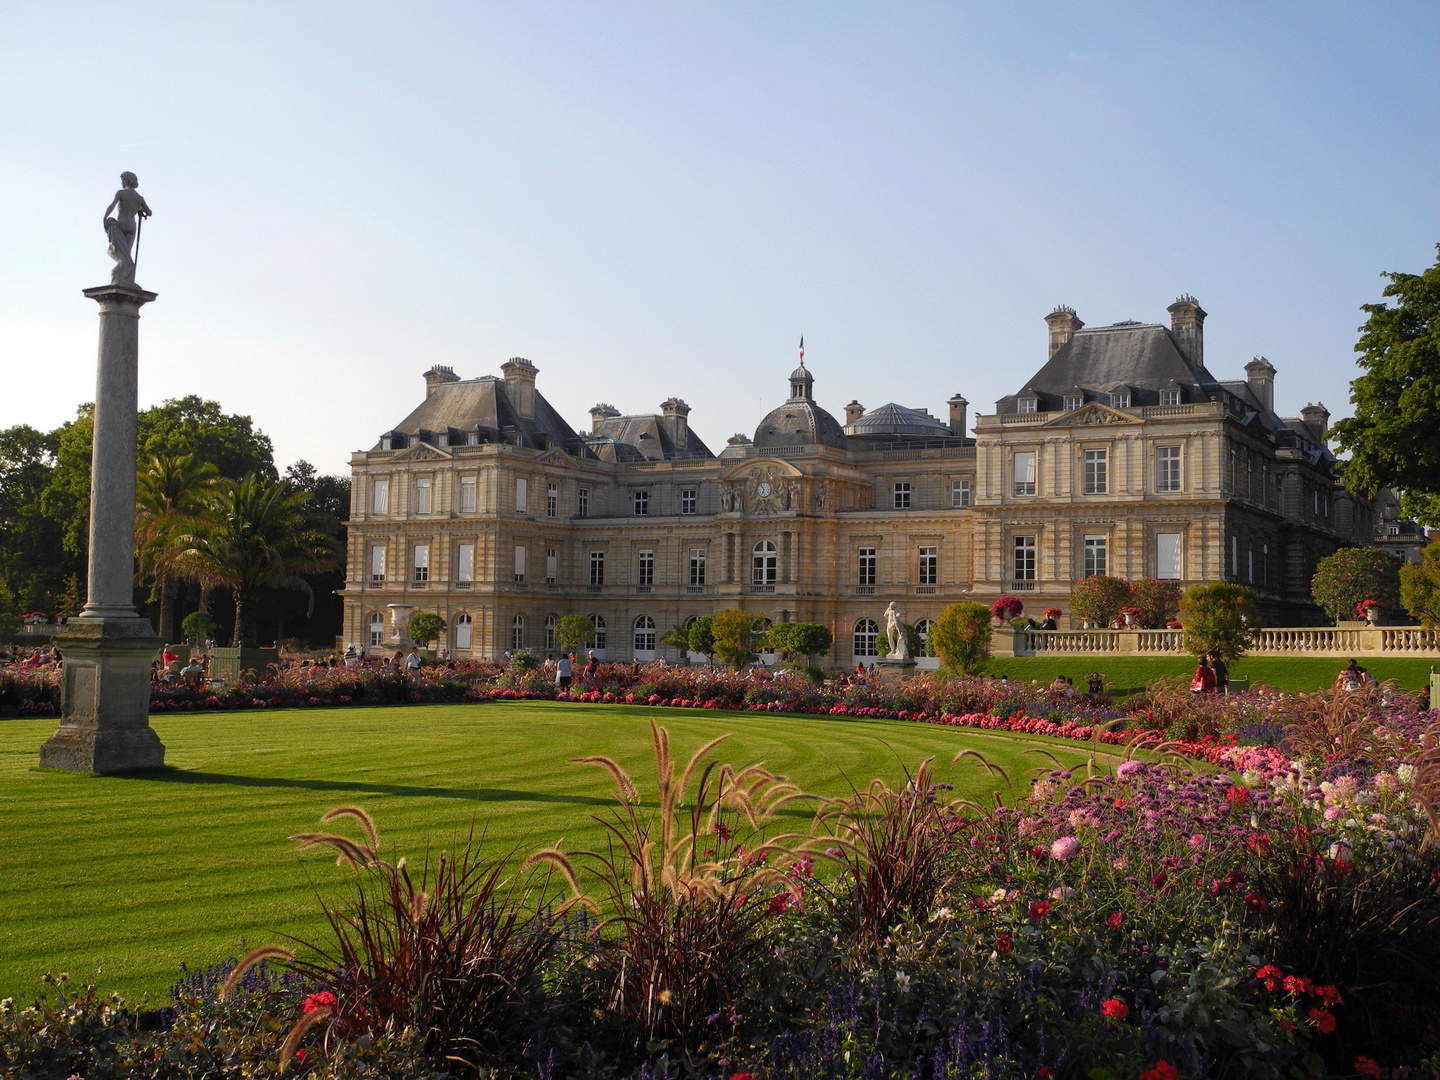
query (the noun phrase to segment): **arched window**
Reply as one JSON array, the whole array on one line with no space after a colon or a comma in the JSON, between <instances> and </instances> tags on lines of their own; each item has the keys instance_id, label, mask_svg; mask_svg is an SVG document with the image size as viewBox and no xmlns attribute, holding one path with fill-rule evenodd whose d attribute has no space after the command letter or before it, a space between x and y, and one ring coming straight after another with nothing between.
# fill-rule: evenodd
<instances>
[{"instance_id":1,"label":"arched window","mask_svg":"<svg viewBox=\"0 0 1440 1080\"><path fill-rule=\"evenodd\" d=\"M867 618L859 620L855 625L853 636L853 653L857 660L877 656L877 642L879 631L877 623L873 620Z\"/></svg>"},{"instance_id":2,"label":"arched window","mask_svg":"<svg viewBox=\"0 0 1440 1080\"><path fill-rule=\"evenodd\" d=\"M548 652L553 651L557 648L556 639L556 628L558 621L558 617L552 614L546 616L544 626L544 650Z\"/></svg>"},{"instance_id":3,"label":"arched window","mask_svg":"<svg viewBox=\"0 0 1440 1080\"><path fill-rule=\"evenodd\" d=\"M768 617L761 617L756 622L757 635L762 642L758 649L761 656L767 663L773 663L775 658L775 649L767 641L768 632L773 623Z\"/></svg>"},{"instance_id":4,"label":"arched window","mask_svg":"<svg viewBox=\"0 0 1440 1080\"><path fill-rule=\"evenodd\" d=\"M928 619L921 619L915 625L915 629L919 636L921 641L921 654L927 656L931 655L929 640L930 635L933 625L932 621Z\"/></svg>"},{"instance_id":5,"label":"arched window","mask_svg":"<svg viewBox=\"0 0 1440 1080\"><path fill-rule=\"evenodd\" d=\"M775 545L771 541L765 540L757 543L753 548L752 561L752 584L758 586L772 586L776 583L778 562Z\"/></svg>"},{"instance_id":6,"label":"arched window","mask_svg":"<svg viewBox=\"0 0 1440 1080\"><path fill-rule=\"evenodd\" d=\"M516 652L525 648L525 616L517 614L512 620L511 641L511 650Z\"/></svg>"},{"instance_id":7,"label":"arched window","mask_svg":"<svg viewBox=\"0 0 1440 1080\"><path fill-rule=\"evenodd\" d=\"M369 620L368 643L371 647L382 645L384 637L384 619L381 613L376 612L371 615Z\"/></svg>"},{"instance_id":8,"label":"arched window","mask_svg":"<svg viewBox=\"0 0 1440 1080\"><path fill-rule=\"evenodd\" d=\"M468 614L458 614L455 620L455 648L459 651L469 651L472 646L472 617Z\"/></svg>"},{"instance_id":9,"label":"arched window","mask_svg":"<svg viewBox=\"0 0 1440 1080\"><path fill-rule=\"evenodd\" d=\"M656 645L656 625L652 617L643 614L634 621L634 649L636 653L654 653Z\"/></svg>"},{"instance_id":10,"label":"arched window","mask_svg":"<svg viewBox=\"0 0 1440 1080\"><path fill-rule=\"evenodd\" d=\"M588 617L592 627L591 639L586 646L595 650L598 654L602 654L606 646L606 627L605 620L600 615L592 615Z\"/></svg>"}]
</instances>

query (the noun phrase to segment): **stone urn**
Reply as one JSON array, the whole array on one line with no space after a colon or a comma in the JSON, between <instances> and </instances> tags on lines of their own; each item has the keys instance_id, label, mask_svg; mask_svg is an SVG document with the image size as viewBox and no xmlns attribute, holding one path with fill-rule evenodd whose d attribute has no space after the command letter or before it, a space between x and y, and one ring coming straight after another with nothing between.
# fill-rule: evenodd
<instances>
[{"instance_id":1,"label":"stone urn","mask_svg":"<svg viewBox=\"0 0 1440 1080\"><path fill-rule=\"evenodd\" d=\"M1381 608L1377 605L1371 605L1364 608L1364 615L1366 623L1371 626L1377 626Z\"/></svg>"}]
</instances>

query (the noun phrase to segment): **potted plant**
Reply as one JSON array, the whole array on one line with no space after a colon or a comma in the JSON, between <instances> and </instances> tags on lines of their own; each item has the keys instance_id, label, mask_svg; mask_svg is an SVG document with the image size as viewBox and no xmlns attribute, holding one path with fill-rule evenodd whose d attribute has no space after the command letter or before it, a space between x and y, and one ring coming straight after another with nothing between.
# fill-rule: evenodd
<instances>
[{"instance_id":1,"label":"potted plant","mask_svg":"<svg viewBox=\"0 0 1440 1080\"><path fill-rule=\"evenodd\" d=\"M1373 599L1366 599L1356 605L1357 613L1371 625L1377 624L1381 613L1385 605L1380 601Z\"/></svg>"},{"instance_id":2,"label":"potted plant","mask_svg":"<svg viewBox=\"0 0 1440 1080\"><path fill-rule=\"evenodd\" d=\"M1005 595L998 598L992 606L991 611L993 617L998 621L1004 622L1014 619L1023 613L1023 604L1017 597Z\"/></svg>"},{"instance_id":3,"label":"potted plant","mask_svg":"<svg viewBox=\"0 0 1440 1080\"><path fill-rule=\"evenodd\" d=\"M1121 609L1125 627L1131 627L1136 625L1139 616L1143 610L1134 606L1126 606Z\"/></svg>"}]
</instances>

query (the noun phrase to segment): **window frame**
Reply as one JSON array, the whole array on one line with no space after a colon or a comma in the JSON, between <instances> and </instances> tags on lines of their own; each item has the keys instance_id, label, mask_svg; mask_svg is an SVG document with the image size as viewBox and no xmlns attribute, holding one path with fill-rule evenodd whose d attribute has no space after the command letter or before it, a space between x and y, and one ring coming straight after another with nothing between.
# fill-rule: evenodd
<instances>
[{"instance_id":1,"label":"window frame","mask_svg":"<svg viewBox=\"0 0 1440 1080\"><path fill-rule=\"evenodd\" d=\"M952 508L971 508L971 481L965 478L952 480Z\"/></svg>"},{"instance_id":2,"label":"window frame","mask_svg":"<svg viewBox=\"0 0 1440 1080\"><path fill-rule=\"evenodd\" d=\"M460 502L459 513L475 513L477 506L477 477L473 475L462 475L460 479Z\"/></svg>"},{"instance_id":3,"label":"window frame","mask_svg":"<svg viewBox=\"0 0 1440 1080\"><path fill-rule=\"evenodd\" d=\"M590 567L589 582L591 586L603 586L605 574L605 549L590 549L589 554L589 561Z\"/></svg>"},{"instance_id":4,"label":"window frame","mask_svg":"<svg viewBox=\"0 0 1440 1080\"><path fill-rule=\"evenodd\" d=\"M558 517L558 485L554 483L547 484L546 501L546 516L551 519Z\"/></svg>"},{"instance_id":5,"label":"window frame","mask_svg":"<svg viewBox=\"0 0 1440 1080\"><path fill-rule=\"evenodd\" d=\"M632 495L633 501L633 516L649 516L649 510L650 494L649 489L633 489Z\"/></svg>"},{"instance_id":6,"label":"window frame","mask_svg":"<svg viewBox=\"0 0 1440 1080\"><path fill-rule=\"evenodd\" d=\"M1181 491L1181 447L1177 445L1156 446L1156 493L1177 493Z\"/></svg>"},{"instance_id":7,"label":"window frame","mask_svg":"<svg viewBox=\"0 0 1440 1080\"><path fill-rule=\"evenodd\" d=\"M475 545L471 543L459 543L457 550L457 574L456 578L457 582L474 582L474 551Z\"/></svg>"},{"instance_id":8,"label":"window frame","mask_svg":"<svg viewBox=\"0 0 1440 1080\"><path fill-rule=\"evenodd\" d=\"M756 543L752 549L751 586L772 587L778 583L778 550L773 542L767 539L762 539Z\"/></svg>"},{"instance_id":9,"label":"window frame","mask_svg":"<svg viewBox=\"0 0 1440 1080\"><path fill-rule=\"evenodd\" d=\"M893 486L893 509L900 510L907 510L912 508L912 484L908 481L894 481Z\"/></svg>"},{"instance_id":10,"label":"window frame","mask_svg":"<svg viewBox=\"0 0 1440 1080\"><path fill-rule=\"evenodd\" d=\"M642 586L654 586L655 553L653 549L639 549L637 553L637 577L636 584Z\"/></svg>"},{"instance_id":11,"label":"window frame","mask_svg":"<svg viewBox=\"0 0 1440 1080\"><path fill-rule=\"evenodd\" d=\"M636 617L632 625L633 636L632 642L635 653L648 652L653 654L656 650L656 622L650 615L643 614Z\"/></svg>"},{"instance_id":12,"label":"window frame","mask_svg":"<svg viewBox=\"0 0 1440 1080\"><path fill-rule=\"evenodd\" d=\"M1082 454L1083 468L1083 493L1087 495L1108 495L1108 448L1083 448Z\"/></svg>"},{"instance_id":13,"label":"window frame","mask_svg":"<svg viewBox=\"0 0 1440 1080\"><path fill-rule=\"evenodd\" d=\"M1171 407L1181 405L1181 391L1177 389L1161 389L1158 393L1159 406L1164 407Z\"/></svg>"},{"instance_id":14,"label":"window frame","mask_svg":"<svg viewBox=\"0 0 1440 1080\"><path fill-rule=\"evenodd\" d=\"M412 582L427 582L429 578L429 552L430 544L413 544L412 553L412 563L413 573Z\"/></svg>"},{"instance_id":15,"label":"window frame","mask_svg":"<svg viewBox=\"0 0 1440 1080\"><path fill-rule=\"evenodd\" d=\"M878 564L878 546L862 546L857 548L857 569L858 577L857 584L863 587L868 586L872 587L876 584Z\"/></svg>"},{"instance_id":16,"label":"window frame","mask_svg":"<svg viewBox=\"0 0 1440 1080\"><path fill-rule=\"evenodd\" d=\"M691 548L689 554L689 583L693 588L706 585L706 570L707 548Z\"/></svg>"},{"instance_id":17,"label":"window frame","mask_svg":"<svg viewBox=\"0 0 1440 1080\"><path fill-rule=\"evenodd\" d=\"M852 657L860 659L867 657L879 658L879 627L875 620L865 617L856 621L852 629Z\"/></svg>"},{"instance_id":18,"label":"window frame","mask_svg":"<svg viewBox=\"0 0 1440 1080\"><path fill-rule=\"evenodd\" d=\"M388 477L371 479L372 495L372 514L379 516L389 516L389 499L390 481Z\"/></svg>"},{"instance_id":19,"label":"window frame","mask_svg":"<svg viewBox=\"0 0 1440 1080\"><path fill-rule=\"evenodd\" d=\"M369 577L370 582L382 582L386 581L388 551L388 544L371 544L371 553Z\"/></svg>"},{"instance_id":20,"label":"window frame","mask_svg":"<svg viewBox=\"0 0 1440 1080\"><path fill-rule=\"evenodd\" d=\"M1012 497L1021 498L1035 497L1038 492L1038 451L1032 450L1024 451L1012 451ZM1029 462L1028 471L1030 478L1027 482L1018 479L1021 461L1028 458Z\"/></svg>"},{"instance_id":21,"label":"window frame","mask_svg":"<svg viewBox=\"0 0 1440 1080\"><path fill-rule=\"evenodd\" d=\"M589 517L590 503L590 490L587 486L578 488L577 509L576 517L585 518Z\"/></svg>"},{"instance_id":22,"label":"window frame","mask_svg":"<svg viewBox=\"0 0 1440 1080\"><path fill-rule=\"evenodd\" d=\"M521 514L528 514L528 477L515 477L515 512Z\"/></svg>"},{"instance_id":23,"label":"window frame","mask_svg":"<svg viewBox=\"0 0 1440 1080\"><path fill-rule=\"evenodd\" d=\"M1012 573L1011 581L1036 581L1038 565L1038 534L1013 534L1012 539L1012 559L1011 563Z\"/></svg>"},{"instance_id":24,"label":"window frame","mask_svg":"<svg viewBox=\"0 0 1440 1080\"><path fill-rule=\"evenodd\" d=\"M1108 534L1085 534L1082 538L1082 579L1094 576L1103 576L1108 574Z\"/></svg>"},{"instance_id":25,"label":"window frame","mask_svg":"<svg viewBox=\"0 0 1440 1080\"><path fill-rule=\"evenodd\" d=\"M938 584L938 544L935 545L920 545L918 549L919 556L918 573L919 571L918 585L931 586Z\"/></svg>"},{"instance_id":26,"label":"window frame","mask_svg":"<svg viewBox=\"0 0 1440 1080\"><path fill-rule=\"evenodd\" d=\"M685 516L697 515L698 511L698 488L682 488L680 492L680 515Z\"/></svg>"}]
</instances>

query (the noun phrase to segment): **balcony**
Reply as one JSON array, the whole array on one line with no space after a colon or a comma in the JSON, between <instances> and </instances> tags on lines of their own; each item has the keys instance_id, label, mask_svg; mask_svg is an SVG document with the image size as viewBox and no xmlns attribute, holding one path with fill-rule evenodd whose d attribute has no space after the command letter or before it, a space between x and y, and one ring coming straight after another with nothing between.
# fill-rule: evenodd
<instances>
[{"instance_id":1,"label":"balcony","mask_svg":"<svg viewBox=\"0 0 1440 1080\"><path fill-rule=\"evenodd\" d=\"M875 585L858 585L854 590L856 595L874 595L875 591Z\"/></svg>"}]
</instances>

